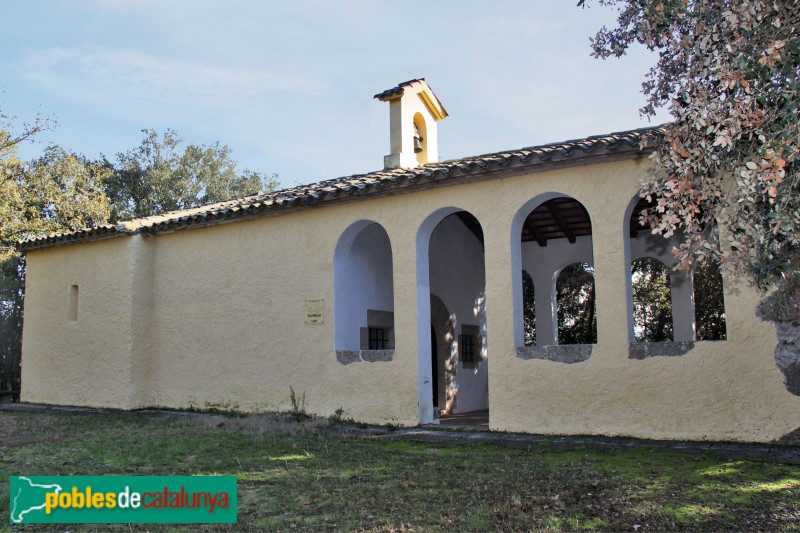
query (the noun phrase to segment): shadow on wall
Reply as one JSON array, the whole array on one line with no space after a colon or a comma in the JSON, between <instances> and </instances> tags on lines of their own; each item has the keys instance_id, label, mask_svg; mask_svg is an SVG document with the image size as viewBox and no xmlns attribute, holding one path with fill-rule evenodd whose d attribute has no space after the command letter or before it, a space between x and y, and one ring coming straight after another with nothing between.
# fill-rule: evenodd
<instances>
[{"instance_id":1,"label":"shadow on wall","mask_svg":"<svg viewBox=\"0 0 800 533\"><path fill-rule=\"evenodd\" d=\"M784 384L790 393L800 396L800 288L795 288L794 290L775 292L763 300L758 307L756 313L761 319L770 322L775 326L778 339L778 343L775 350L775 360L784 377Z\"/></svg>"}]
</instances>

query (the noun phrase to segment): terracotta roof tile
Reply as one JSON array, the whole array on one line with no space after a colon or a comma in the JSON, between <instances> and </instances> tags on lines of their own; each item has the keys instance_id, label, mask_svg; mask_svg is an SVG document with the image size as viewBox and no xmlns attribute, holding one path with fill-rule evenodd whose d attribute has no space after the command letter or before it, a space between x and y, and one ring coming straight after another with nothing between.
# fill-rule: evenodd
<instances>
[{"instance_id":1,"label":"terracotta roof tile","mask_svg":"<svg viewBox=\"0 0 800 533\"><path fill-rule=\"evenodd\" d=\"M366 174L348 176L295 187L264 194L253 195L188 209L120 222L114 225L108 224L73 232L67 232L26 239L18 244L20 251L76 242L108 238L128 234L168 231L221 219L234 219L245 216L271 214L276 210L289 208L299 203L307 205L322 205L329 201L366 196L416 186L417 182L440 182L444 185L456 178L477 179L494 171L512 167L533 170L541 165L547 166L559 160L600 156L611 153L639 153L652 147L652 136L663 134L663 127L653 127L609 134L452 160L406 169L386 169Z\"/></svg>"},{"instance_id":2,"label":"terracotta roof tile","mask_svg":"<svg viewBox=\"0 0 800 533\"><path fill-rule=\"evenodd\" d=\"M373 96L375 98L383 101L388 100L396 96L399 97L404 93L404 89L413 85L420 82L424 82L426 78L422 78L418 79L413 79L399 84L395 87L386 90Z\"/></svg>"}]
</instances>

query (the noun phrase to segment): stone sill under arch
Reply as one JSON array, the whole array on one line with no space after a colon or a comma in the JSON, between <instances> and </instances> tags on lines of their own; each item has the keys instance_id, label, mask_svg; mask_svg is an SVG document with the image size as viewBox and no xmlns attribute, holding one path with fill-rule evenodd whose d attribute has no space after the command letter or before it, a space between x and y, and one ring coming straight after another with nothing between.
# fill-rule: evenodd
<instances>
[{"instance_id":1,"label":"stone sill under arch","mask_svg":"<svg viewBox=\"0 0 800 533\"><path fill-rule=\"evenodd\" d=\"M535 359L546 360L568 364L580 363L589 359L594 345L590 344L573 344L569 345L524 346L516 348L517 357L524 359Z\"/></svg>"},{"instance_id":2,"label":"stone sill under arch","mask_svg":"<svg viewBox=\"0 0 800 533\"><path fill-rule=\"evenodd\" d=\"M393 360L394 354L394 350L336 350L336 357L338 362L344 365L361 362L388 362Z\"/></svg>"}]
</instances>

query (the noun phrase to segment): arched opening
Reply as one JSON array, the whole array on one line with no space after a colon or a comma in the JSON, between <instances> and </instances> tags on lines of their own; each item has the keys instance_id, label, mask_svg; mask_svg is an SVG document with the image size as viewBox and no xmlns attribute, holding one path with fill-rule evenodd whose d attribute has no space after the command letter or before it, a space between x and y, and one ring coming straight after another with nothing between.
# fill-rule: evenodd
<instances>
[{"instance_id":1,"label":"arched opening","mask_svg":"<svg viewBox=\"0 0 800 533\"><path fill-rule=\"evenodd\" d=\"M650 257L642 257L631 261L631 281L633 304L633 315L634 333L636 342L660 342L673 340L673 327L671 293L669 269L660 260Z\"/></svg>"},{"instance_id":2,"label":"arched opening","mask_svg":"<svg viewBox=\"0 0 800 533\"><path fill-rule=\"evenodd\" d=\"M414 151L418 164L426 164L428 161L428 134L425 120L421 113L416 113L413 118L414 134Z\"/></svg>"},{"instance_id":3,"label":"arched opening","mask_svg":"<svg viewBox=\"0 0 800 533\"><path fill-rule=\"evenodd\" d=\"M576 344L597 344L597 338L594 270L588 263L572 263L561 270L557 276L556 287L558 345Z\"/></svg>"},{"instance_id":4,"label":"arched opening","mask_svg":"<svg viewBox=\"0 0 800 533\"><path fill-rule=\"evenodd\" d=\"M417 237L418 279L419 385L420 419L421 423L431 423L437 416L488 410L488 368L485 311L485 271L483 233L481 225L471 213L453 208L444 208L431 215L421 226ZM435 366L433 355L435 349L437 355Z\"/></svg>"},{"instance_id":5,"label":"arched opening","mask_svg":"<svg viewBox=\"0 0 800 533\"><path fill-rule=\"evenodd\" d=\"M576 199L555 193L548 193L526 203L517 213L512 224L512 256L514 307L514 332L518 355L528 358L545 358L567 362L578 362L575 358L568 361L555 351L545 348L573 342L577 339L586 340L585 344L596 343L596 326L589 328L591 335L573 335L568 332L580 325L570 325L577 316L577 305L586 311L580 318L591 317L589 325L595 324L592 230L591 220L585 207ZM565 291L559 304L557 279L563 274L562 291L575 290L574 296L580 300L570 300ZM590 272L591 286L565 284L585 278ZM559 335L559 320L565 335ZM585 265L587 270L569 265ZM561 309L572 303L574 308Z\"/></svg>"},{"instance_id":6,"label":"arched opening","mask_svg":"<svg viewBox=\"0 0 800 533\"><path fill-rule=\"evenodd\" d=\"M632 265L635 260L645 257L656 259L662 263L669 272L669 287L672 322L672 340L678 342L695 341L694 304L691 273L684 270L675 270L676 260L671 250L679 244L680 234L676 233L673 237L668 238L655 234L641 222L641 214L654 207L656 203L637 196L632 201L627 211L624 226L626 235L625 250L628 265ZM628 325L629 339L631 343L642 342L637 339L635 324L632 278L630 273L626 273L627 281L626 291L628 296Z\"/></svg>"},{"instance_id":7,"label":"arched opening","mask_svg":"<svg viewBox=\"0 0 800 533\"><path fill-rule=\"evenodd\" d=\"M394 349L394 306L392 252L389 236L380 224L365 219L349 226L340 238L335 251L334 264L334 342L337 352L385 351ZM357 360L372 360L360 356Z\"/></svg>"},{"instance_id":8,"label":"arched opening","mask_svg":"<svg viewBox=\"0 0 800 533\"><path fill-rule=\"evenodd\" d=\"M695 264L693 270L693 279L696 332L697 340L727 340L727 326L726 322L722 271L718 261L707 259Z\"/></svg>"}]
</instances>

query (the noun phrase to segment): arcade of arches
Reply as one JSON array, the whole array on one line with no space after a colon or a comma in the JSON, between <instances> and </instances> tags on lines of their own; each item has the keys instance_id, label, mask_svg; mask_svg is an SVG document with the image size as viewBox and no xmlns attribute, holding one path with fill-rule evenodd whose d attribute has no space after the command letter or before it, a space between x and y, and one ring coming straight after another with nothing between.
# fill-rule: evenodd
<instances>
[{"instance_id":1,"label":"arcade of arches","mask_svg":"<svg viewBox=\"0 0 800 533\"><path fill-rule=\"evenodd\" d=\"M491 329L486 320L486 263L483 225L492 221L481 221L468 211L447 207L430 215L419 228L417 239L418 312L420 411L431 415L427 422L442 415L488 410ZM516 214L510 240L514 272L514 329L517 356L523 359L542 359L570 365L588 360L598 339L595 290L592 216L580 202L568 196L551 193L532 199ZM648 204L635 197L620 228L630 271L626 273L628 302L629 359L642 359L659 355L680 355L690 351L695 340L724 340L726 336L721 274L715 264L702 267L702 286L696 282L700 274L673 270L675 262L670 251L675 241L654 235L639 224L639 215ZM352 224L339 238L334 259L335 350L340 363L391 361L395 343L392 245L385 229L375 221L362 220Z\"/></svg>"}]
</instances>

